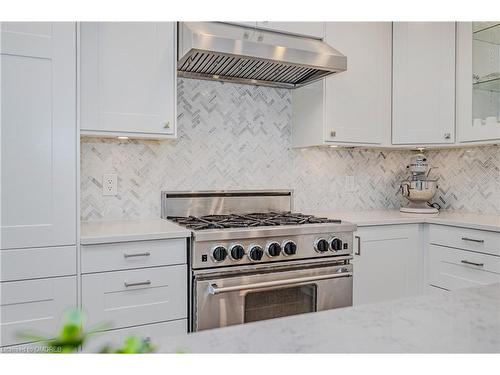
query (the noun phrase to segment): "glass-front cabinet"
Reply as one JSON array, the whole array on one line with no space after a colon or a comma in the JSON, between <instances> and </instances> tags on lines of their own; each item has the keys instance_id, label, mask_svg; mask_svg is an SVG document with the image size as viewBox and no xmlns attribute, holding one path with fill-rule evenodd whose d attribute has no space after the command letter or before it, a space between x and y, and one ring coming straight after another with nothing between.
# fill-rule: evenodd
<instances>
[{"instance_id":1,"label":"glass-front cabinet","mask_svg":"<svg viewBox=\"0 0 500 375\"><path fill-rule=\"evenodd\" d=\"M500 139L500 21L495 22L464 22L458 23L457 30L457 117L458 139L461 142L494 141Z\"/></svg>"}]
</instances>

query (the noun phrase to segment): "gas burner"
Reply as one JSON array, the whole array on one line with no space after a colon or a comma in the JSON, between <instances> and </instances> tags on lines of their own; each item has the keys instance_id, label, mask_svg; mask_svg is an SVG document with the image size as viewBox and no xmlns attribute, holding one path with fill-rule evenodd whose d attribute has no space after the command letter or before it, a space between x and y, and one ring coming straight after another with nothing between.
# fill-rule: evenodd
<instances>
[{"instance_id":1,"label":"gas burner","mask_svg":"<svg viewBox=\"0 0 500 375\"><path fill-rule=\"evenodd\" d=\"M283 212L268 212L264 213L233 214L223 215L207 215L199 217L191 216L186 217L178 216L167 216L167 219L171 220L189 229L196 230L221 229L232 228L243 228L269 226L298 225L332 223L340 224L342 220L336 220L309 215L305 215L301 213Z\"/></svg>"}]
</instances>

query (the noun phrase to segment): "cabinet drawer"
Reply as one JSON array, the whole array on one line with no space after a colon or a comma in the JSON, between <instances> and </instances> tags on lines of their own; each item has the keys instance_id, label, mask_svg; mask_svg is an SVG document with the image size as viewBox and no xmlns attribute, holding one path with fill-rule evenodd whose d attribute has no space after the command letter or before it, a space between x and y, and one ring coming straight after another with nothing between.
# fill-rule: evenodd
<instances>
[{"instance_id":1,"label":"cabinet drawer","mask_svg":"<svg viewBox=\"0 0 500 375\"><path fill-rule=\"evenodd\" d=\"M83 309L88 315L90 325L101 323L109 324L109 328L119 328L178 319L183 319L187 317L187 265L182 265L172 266L84 275L82 277L82 303Z\"/></svg>"},{"instance_id":2,"label":"cabinet drawer","mask_svg":"<svg viewBox=\"0 0 500 375\"><path fill-rule=\"evenodd\" d=\"M433 244L452 247L467 250L496 255L500 255L500 233L472 229L438 225L430 225L429 232L429 242Z\"/></svg>"},{"instance_id":3,"label":"cabinet drawer","mask_svg":"<svg viewBox=\"0 0 500 375\"><path fill-rule=\"evenodd\" d=\"M8 281L49 277L67 276L76 274L76 246L69 246L67 247L54 247L26 249L4 250L0 251L1 264L0 281Z\"/></svg>"},{"instance_id":4,"label":"cabinet drawer","mask_svg":"<svg viewBox=\"0 0 500 375\"><path fill-rule=\"evenodd\" d=\"M187 334L187 319L182 319L161 323L151 324L128 328L120 329L98 333L90 337L87 344L83 348L83 352L94 353L98 353L106 346L110 346L113 348L117 348L123 346L124 341L131 336L135 336L150 341L158 350L160 345L164 342L166 337Z\"/></svg>"},{"instance_id":5,"label":"cabinet drawer","mask_svg":"<svg viewBox=\"0 0 500 375\"><path fill-rule=\"evenodd\" d=\"M483 254L433 245L430 245L429 254L429 283L437 287L452 290L466 287L482 285L498 282L500 282L500 257Z\"/></svg>"},{"instance_id":6,"label":"cabinet drawer","mask_svg":"<svg viewBox=\"0 0 500 375\"><path fill-rule=\"evenodd\" d=\"M175 239L153 241L144 241L117 243L93 245L86 245L82 246L82 273L87 273L119 270L179 264L185 264L187 251L185 238Z\"/></svg>"},{"instance_id":7,"label":"cabinet drawer","mask_svg":"<svg viewBox=\"0 0 500 375\"><path fill-rule=\"evenodd\" d=\"M18 344L31 341L18 336L23 332L30 332L47 336L54 334L58 331L62 321L64 310L76 306L77 301L76 294L76 276L68 277L33 280L0 283L0 313L1 339L0 346Z\"/></svg>"}]
</instances>

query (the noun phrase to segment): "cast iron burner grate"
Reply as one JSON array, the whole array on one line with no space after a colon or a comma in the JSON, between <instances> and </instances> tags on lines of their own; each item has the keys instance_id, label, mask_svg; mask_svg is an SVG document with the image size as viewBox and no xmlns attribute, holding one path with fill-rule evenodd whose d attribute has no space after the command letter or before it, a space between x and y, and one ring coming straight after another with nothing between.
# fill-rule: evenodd
<instances>
[{"instance_id":1,"label":"cast iron burner grate","mask_svg":"<svg viewBox=\"0 0 500 375\"><path fill-rule=\"evenodd\" d=\"M237 228L259 227L264 226L299 225L308 224L337 223L341 223L341 220L330 219L297 213L285 212L270 212L268 213L230 214L226 215L208 215L199 217L191 216L186 217L172 216L167 216L167 219L171 220L189 229L196 230L216 229Z\"/></svg>"}]
</instances>

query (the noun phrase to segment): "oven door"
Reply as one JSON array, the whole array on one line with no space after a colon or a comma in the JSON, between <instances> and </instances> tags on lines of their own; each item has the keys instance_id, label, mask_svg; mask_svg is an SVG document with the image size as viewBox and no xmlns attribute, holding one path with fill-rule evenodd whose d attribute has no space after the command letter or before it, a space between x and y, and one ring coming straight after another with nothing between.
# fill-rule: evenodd
<instances>
[{"instance_id":1,"label":"oven door","mask_svg":"<svg viewBox=\"0 0 500 375\"><path fill-rule=\"evenodd\" d=\"M271 272L255 272L242 275L224 276L224 274L195 276L192 327L195 331L299 314L348 306L352 306L352 264L327 264L322 266L290 268Z\"/></svg>"}]
</instances>

